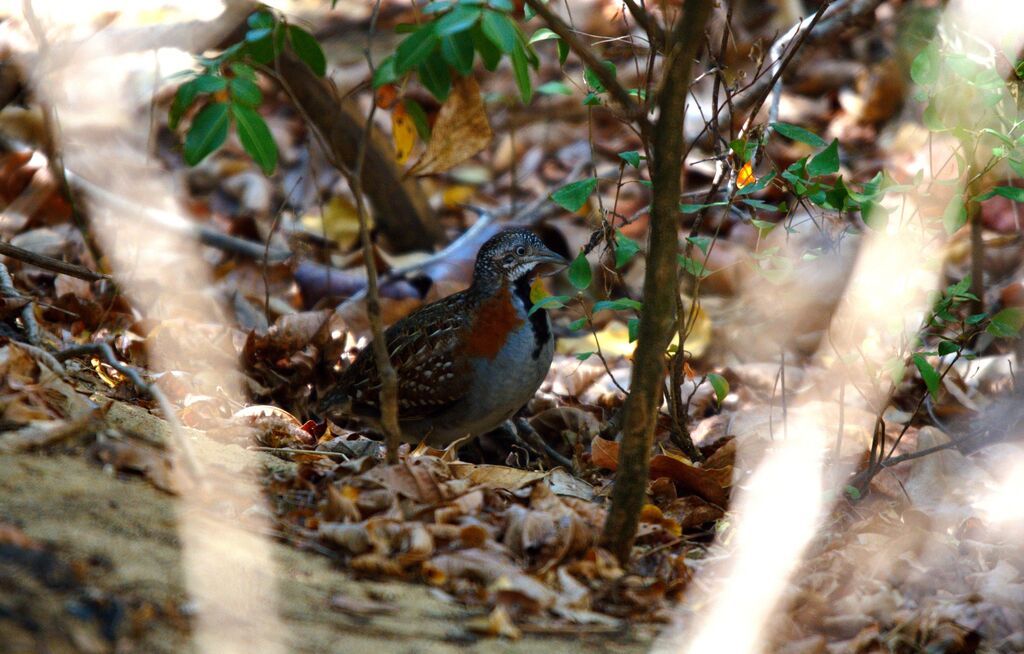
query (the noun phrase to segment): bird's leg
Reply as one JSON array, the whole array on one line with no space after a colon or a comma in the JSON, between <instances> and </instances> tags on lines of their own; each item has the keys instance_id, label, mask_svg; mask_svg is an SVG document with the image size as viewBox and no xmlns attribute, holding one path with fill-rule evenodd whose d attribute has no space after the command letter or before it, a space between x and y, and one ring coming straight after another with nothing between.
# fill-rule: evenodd
<instances>
[{"instance_id":1,"label":"bird's leg","mask_svg":"<svg viewBox=\"0 0 1024 654\"><path fill-rule=\"evenodd\" d=\"M530 424L525 418L520 418L513 421L509 419L506 424L519 443L545 460L550 467L563 466L569 471L573 470L572 462L550 446Z\"/></svg>"}]
</instances>

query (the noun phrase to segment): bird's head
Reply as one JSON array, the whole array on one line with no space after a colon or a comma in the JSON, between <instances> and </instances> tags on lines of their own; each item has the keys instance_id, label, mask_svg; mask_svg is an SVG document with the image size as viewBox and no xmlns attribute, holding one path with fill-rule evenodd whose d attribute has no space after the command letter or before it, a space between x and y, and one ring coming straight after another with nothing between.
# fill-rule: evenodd
<instances>
[{"instance_id":1,"label":"bird's head","mask_svg":"<svg viewBox=\"0 0 1024 654\"><path fill-rule=\"evenodd\" d=\"M513 283L535 276L538 266L548 264L563 267L568 265L568 261L548 248L536 234L523 228L512 228L500 232L485 242L478 253L474 270L474 284L490 284Z\"/></svg>"}]
</instances>

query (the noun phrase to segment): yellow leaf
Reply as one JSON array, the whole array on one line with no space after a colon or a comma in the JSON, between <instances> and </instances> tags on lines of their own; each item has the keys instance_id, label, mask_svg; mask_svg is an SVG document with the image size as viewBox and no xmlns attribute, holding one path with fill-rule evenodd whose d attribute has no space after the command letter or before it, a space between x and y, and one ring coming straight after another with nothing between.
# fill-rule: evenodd
<instances>
[{"instance_id":1,"label":"yellow leaf","mask_svg":"<svg viewBox=\"0 0 1024 654\"><path fill-rule=\"evenodd\" d=\"M444 206L449 208L454 207L466 202L475 194L476 190L474 187L466 185L454 185L444 190L442 197L442 202Z\"/></svg>"},{"instance_id":2,"label":"yellow leaf","mask_svg":"<svg viewBox=\"0 0 1024 654\"><path fill-rule=\"evenodd\" d=\"M468 159L485 148L491 140L492 134L478 84L472 76L455 80L451 93L439 111L437 119L432 128L430 140L422 157L413 165L408 174L420 176L443 172Z\"/></svg>"},{"instance_id":3,"label":"yellow leaf","mask_svg":"<svg viewBox=\"0 0 1024 654\"><path fill-rule=\"evenodd\" d=\"M541 277L537 277L531 284L530 293L530 299L531 303L536 304L549 295L547 290Z\"/></svg>"},{"instance_id":4,"label":"yellow leaf","mask_svg":"<svg viewBox=\"0 0 1024 654\"><path fill-rule=\"evenodd\" d=\"M358 213L355 206L346 198L335 195L324 206L322 215L309 214L302 217L301 221L306 230L312 233L325 235L329 239L337 243L340 248L347 249L353 246L358 240L359 228ZM372 216L367 216L370 222L369 227L373 227Z\"/></svg>"},{"instance_id":5,"label":"yellow leaf","mask_svg":"<svg viewBox=\"0 0 1024 654\"><path fill-rule=\"evenodd\" d=\"M613 321L597 332L597 338L604 356L609 360L620 357L627 357L632 355L636 343L629 343L628 327L621 322ZM597 351L593 333L573 338L562 338L557 341L557 351L564 354L578 354Z\"/></svg>"},{"instance_id":6,"label":"yellow leaf","mask_svg":"<svg viewBox=\"0 0 1024 654\"><path fill-rule=\"evenodd\" d=\"M741 189L746 186L757 181L755 175L753 174L751 162L746 162L740 170L737 176L737 188Z\"/></svg>"},{"instance_id":7,"label":"yellow leaf","mask_svg":"<svg viewBox=\"0 0 1024 654\"><path fill-rule=\"evenodd\" d=\"M407 112L403 104L399 103L395 107L391 114L392 124L392 133L395 145L396 160L400 164L405 164L409 157L416 142L417 134L414 122Z\"/></svg>"},{"instance_id":8,"label":"yellow leaf","mask_svg":"<svg viewBox=\"0 0 1024 654\"><path fill-rule=\"evenodd\" d=\"M692 326L687 337L685 345L685 350L691 353L694 358L699 358L704 354L711 342L712 334L712 322L702 307L698 304ZM687 300L684 304L684 311L686 316L690 317L690 304ZM678 345L678 335L672 339L671 345Z\"/></svg>"}]
</instances>

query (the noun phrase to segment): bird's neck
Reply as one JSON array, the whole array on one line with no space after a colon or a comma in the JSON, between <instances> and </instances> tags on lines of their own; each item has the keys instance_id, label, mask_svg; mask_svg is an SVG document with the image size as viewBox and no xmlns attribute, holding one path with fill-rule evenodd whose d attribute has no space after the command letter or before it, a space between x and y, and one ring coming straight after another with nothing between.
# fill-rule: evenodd
<instances>
[{"instance_id":1,"label":"bird's neck","mask_svg":"<svg viewBox=\"0 0 1024 654\"><path fill-rule=\"evenodd\" d=\"M541 350L551 337L550 323L547 311L541 309L530 314L533 303L530 297L532 280L530 275L524 275L512 283L513 294L520 302L528 318L534 335L535 345L532 355L535 360L539 357Z\"/></svg>"}]
</instances>

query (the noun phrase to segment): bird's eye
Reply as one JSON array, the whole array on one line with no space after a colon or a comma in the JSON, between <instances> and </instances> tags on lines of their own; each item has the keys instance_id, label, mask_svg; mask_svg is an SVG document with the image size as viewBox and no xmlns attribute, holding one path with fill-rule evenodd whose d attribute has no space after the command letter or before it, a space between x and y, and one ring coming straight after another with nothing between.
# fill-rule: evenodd
<instances>
[{"instance_id":1,"label":"bird's eye","mask_svg":"<svg viewBox=\"0 0 1024 654\"><path fill-rule=\"evenodd\" d=\"M520 246L516 248L515 253L516 255L521 257L526 255L526 248L522 246Z\"/></svg>"}]
</instances>

